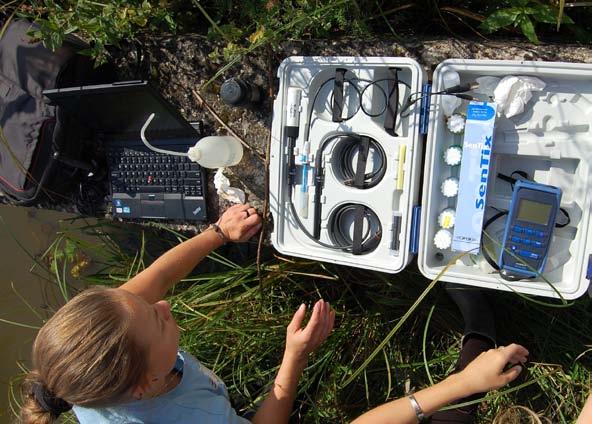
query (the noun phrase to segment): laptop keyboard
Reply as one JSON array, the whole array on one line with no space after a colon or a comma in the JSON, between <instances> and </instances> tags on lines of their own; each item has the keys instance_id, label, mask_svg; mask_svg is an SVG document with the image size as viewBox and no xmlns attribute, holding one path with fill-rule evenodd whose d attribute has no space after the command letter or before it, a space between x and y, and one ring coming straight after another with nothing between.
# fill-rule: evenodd
<instances>
[{"instance_id":1,"label":"laptop keyboard","mask_svg":"<svg viewBox=\"0 0 592 424\"><path fill-rule=\"evenodd\" d=\"M140 148L131 148L113 147L108 150L107 157L109 164L113 193L179 193L188 196L203 197L203 190L202 171L198 164L190 161L187 157L163 154Z\"/></svg>"}]
</instances>

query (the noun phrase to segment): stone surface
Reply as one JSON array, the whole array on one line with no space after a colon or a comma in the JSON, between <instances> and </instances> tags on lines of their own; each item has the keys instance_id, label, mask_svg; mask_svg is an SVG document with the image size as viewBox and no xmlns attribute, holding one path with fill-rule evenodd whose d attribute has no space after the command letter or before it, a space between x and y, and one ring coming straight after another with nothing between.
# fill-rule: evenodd
<instances>
[{"instance_id":1,"label":"stone surface","mask_svg":"<svg viewBox=\"0 0 592 424\"><path fill-rule=\"evenodd\" d=\"M150 79L168 100L190 121L202 121L205 135L226 134L226 130L216 121L191 93L191 89L198 90L206 101L233 130L255 151L264 158L269 141L272 118L272 94L277 88L276 70L280 62L286 57L294 55L346 56L404 56L416 59L425 68L429 76L438 63L448 58L535 60L579 62L592 62L592 48L577 45L557 44L535 45L515 40L478 41L444 38L426 39L407 46L388 39L363 40L350 38L316 41L288 41L273 49L266 47L253 52L234 65L204 88L203 87L226 63L211 53L217 48L220 52L223 46L212 42L200 35L171 36L149 37L141 40L150 63ZM238 166L228 169L227 173L232 185L242 189L247 193L249 202L262 211L266 184L265 163L256 155L245 149L244 159ZM219 99L217 92L222 82L229 77L242 78L261 87L264 101L255 107L249 108L228 106ZM125 77L131 79L146 79L146 73L137 72L138 52L134 49L118 51L115 58ZM211 222L229 205L217 197L213 185L213 172L209 172L208 204ZM192 226L174 226L181 229L198 230Z\"/></svg>"}]
</instances>

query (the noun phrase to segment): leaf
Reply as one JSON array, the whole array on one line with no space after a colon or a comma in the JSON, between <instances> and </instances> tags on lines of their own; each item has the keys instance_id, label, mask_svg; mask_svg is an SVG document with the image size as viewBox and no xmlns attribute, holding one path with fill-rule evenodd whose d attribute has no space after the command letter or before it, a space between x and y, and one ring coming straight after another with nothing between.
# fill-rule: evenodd
<instances>
[{"instance_id":1,"label":"leaf","mask_svg":"<svg viewBox=\"0 0 592 424\"><path fill-rule=\"evenodd\" d=\"M142 16L137 16L132 19L132 22L137 25L141 27L145 27L147 23L147 19L145 16L141 15Z\"/></svg>"},{"instance_id":2,"label":"leaf","mask_svg":"<svg viewBox=\"0 0 592 424\"><path fill-rule=\"evenodd\" d=\"M221 25L219 26L220 30L224 33L224 39L229 41L230 42L234 42L239 40L243 35L243 32L244 31L232 24L224 24L226 25Z\"/></svg>"},{"instance_id":3,"label":"leaf","mask_svg":"<svg viewBox=\"0 0 592 424\"><path fill-rule=\"evenodd\" d=\"M57 32L51 32L48 40L47 38L44 40L48 49L52 51L56 51L62 45L63 41L63 36L61 33Z\"/></svg>"},{"instance_id":4,"label":"leaf","mask_svg":"<svg viewBox=\"0 0 592 424\"><path fill-rule=\"evenodd\" d=\"M69 239L66 239L66 242L64 248L64 252L65 256L68 261L72 261L74 260L77 247L75 243Z\"/></svg>"},{"instance_id":5,"label":"leaf","mask_svg":"<svg viewBox=\"0 0 592 424\"><path fill-rule=\"evenodd\" d=\"M176 32L177 27L176 23L173 18L170 14L166 14L164 18L169 28L173 33Z\"/></svg>"},{"instance_id":6,"label":"leaf","mask_svg":"<svg viewBox=\"0 0 592 424\"><path fill-rule=\"evenodd\" d=\"M101 29L101 25L98 19L94 18L93 18L89 20L84 24L84 30L85 30L89 33L96 33Z\"/></svg>"},{"instance_id":7,"label":"leaf","mask_svg":"<svg viewBox=\"0 0 592 424\"><path fill-rule=\"evenodd\" d=\"M485 19L480 26L481 29L487 32L491 33L496 31L504 27L514 24L520 15L522 10L518 8L508 8L504 9L501 9L494 12Z\"/></svg>"},{"instance_id":8,"label":"leaf","mask_svg":"<svg viewBox=\"0 0 592 424\"><path fill-rule=\"evenodd\" d=\"M248 38L249 40L252 44L263 38L265 34L265 27L261 26L258 30L251 34Z\"/></svg>"},{"instance_id":9,"label":"leaf","mask_svg":"<svg viewBox=\"0 0 592 424\"><path fill-rule=\"evenodd\" d=\"M536 34L535 30L534 25L529 17L525 15L523 15L520 20L520 27L524 35L533 43L538 44L539 40Z\"/></svg>"},{"instance_id":10,"label":"leaf","mask_svg":"<svg viewBox=\"0 0 592 424\"><path fill-rule=\"evenodd\" d=\"M557 22L557 11L549 5L539 5L536 7L532 8L533 10L530 16L539 22L548 23L553 24Z\"/></svg>"}]
</instances>

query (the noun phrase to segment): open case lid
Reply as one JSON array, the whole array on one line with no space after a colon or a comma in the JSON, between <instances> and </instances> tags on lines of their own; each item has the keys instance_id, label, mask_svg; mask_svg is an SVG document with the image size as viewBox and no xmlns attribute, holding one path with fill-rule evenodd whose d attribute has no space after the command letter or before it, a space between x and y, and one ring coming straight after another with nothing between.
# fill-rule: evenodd
<instances>
[{"instance_id":1,"label":"open case lid","mask_svg":"<svg viewBox=\"0 0 592 424\"><path fill-rule=\"evenodd\" d=\"M443 163L442 153L449 145L462 143L462 136L454 136L447 130L442 111L441 96L431 96L429 127L426 145L418 263L421 272L428 278L434 279L450 261L454 263L442 275L441 280L474 286L556 298L573 299L585 294L590 284L592 255L592 228L589 223L592 206L592 85L592 65L575 63L515 61L467 60L452 59L442 62L434 72L432 93L443 89L443 75L451 71L460 74L461 83L471 82L482 76L503 77L509 75L528 75L541 79L547 86L540 92L535 92L522 113L511 118L497 117L493 140L493 152L487 191L487 205L508 210L512 192L508 183L496 178L498 172L508 175L517 170L522 170L539 183L557 186L563 190L561 206L569 212L571 223L563 229L555 228L544 276L547 281L541 278L510 282L504 280L477 256L468 254L454 262L457 252L437 250L432 242L438 228L437 216L444 208L454 206L440 195L440 184L452 171Z\"/></svg>"},{"instance_id":2,"label":"open case lid","mask_svg":"<svg viewBox=\"0 0 592 424\"><path fill-rule=\"evenodd\" d=\"M146 81L129 81L110 84L63 88L43 91L43 94L50 99L52 103L61 107L89 128L112 138L139 139L140 130L151 113L156 114L147 131L148 137L154 139L191 137L196 135L196 131L163 96Z\"/></svg>"},{"instance_id":3,"label":"open case lid","mask_svg":"<svg viewBox=\"0 0 592 424\"><path fill-rule=\"evenodd\" d=\"M392 77L394 68L398 69L400 80L400 101L411 93L420 92L426 77L418 63L412 59L396 57L290 57L283 61L277 72L280 84L274 107L270 160L270 209L274 219L274 228L271 238L274 247L284 254L391 273L400 272L414 256L409 251L412 211L418 197L422 154L419 130L419 108L413 108L408 116L397 121L394 128L395 136L385 131L385 116L380 112L385 105L369 104L365 106L371 114L362 113L360 104L388 90L386 80ZM369 253L357 255L336 249L329 249L317 244L306 237L298 226L290 210L287 185L287 147L286 116L289 111L289 89L298 89L301 93L299 120L300 131L295 143L301 153L305 141L310 142L310 153L315 155L320 144L337 134L355 134L377 140L384 151L386 168L382 179L373 188L361 189L346 186L339 172L339 142L329 142L322 154L325 183L323 191L320 240L327 244L335 243L328 229L338 212L349 204L362 205L373 211L381 226L381 238L377 247ZM348 69L343 78L352 85L359 83L358 89L344 93L345 105L342 112L346 117L339 122L332 120L333 87L330 79L335 77L337 68ZM311 200L308 217L300 217L306 229L311 232L314 225ZM295 189L300 191L303 171L299 165ZM399 164L404 177L400 178L401 190L395 189ZM400 245L395 253L390 247L395 236ZM368 81L381 80L382 87L373 86L367 87ZM315 187L308 187L310 199L314 197ZM406 147L399 162L401 145ZM395 226L394 210L400 220ZM293 203L298 203L295 193Z\"/></svg>"}]
</instances>

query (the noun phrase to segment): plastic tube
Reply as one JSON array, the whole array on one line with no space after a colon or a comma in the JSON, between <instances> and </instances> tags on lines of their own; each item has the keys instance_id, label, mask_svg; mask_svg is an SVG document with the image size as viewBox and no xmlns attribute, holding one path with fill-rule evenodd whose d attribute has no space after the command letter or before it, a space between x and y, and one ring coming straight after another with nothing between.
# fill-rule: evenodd
<instances>
[{"instance_id":1,"label":"plastic tube","mask_svg":"<svg viewBox=\"0 0 592 424\"><path fill-rule=\"evenodd\" d=\"M149 143L145 136L145 132L148 127L155 116L153 112L148 118L144 124L141 130L140 135L141 139L146 147L155 152L165 154L177 156L182 156L186 157L188 153L182 152L172 151L155 147Z\"/></svg>"}]
</instances>

